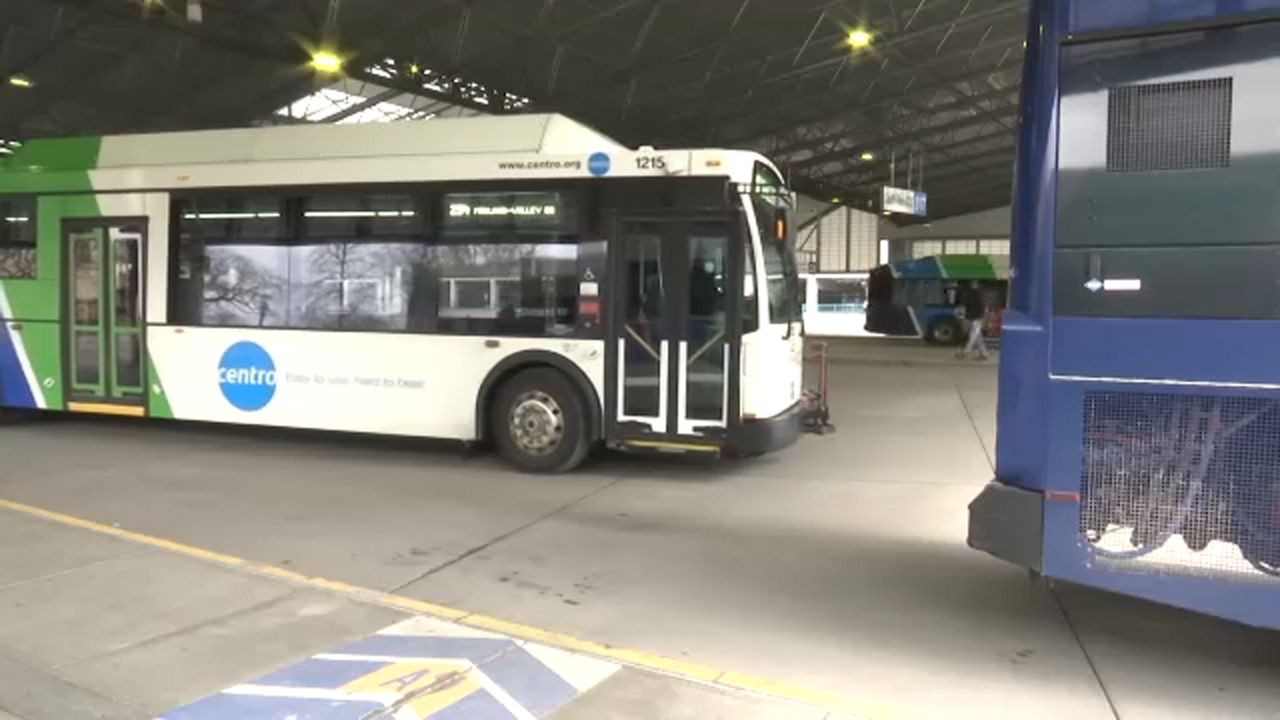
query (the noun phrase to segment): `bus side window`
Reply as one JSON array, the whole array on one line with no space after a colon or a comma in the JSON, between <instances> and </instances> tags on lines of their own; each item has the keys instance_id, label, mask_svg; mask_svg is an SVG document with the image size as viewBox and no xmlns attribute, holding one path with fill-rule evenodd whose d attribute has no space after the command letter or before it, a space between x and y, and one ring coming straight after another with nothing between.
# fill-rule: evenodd
<instances>
[{"instance_id":1,"label":"bus side window","mask_svg":"<svg viewBox=\"0 0 1280 720\"><path fill-rule=\"evenodd\" d=\"M36 198L32 196L0 198L0 278L20 279L32 279L37 277L36 225Z\"/></svg>"}]
</instances>

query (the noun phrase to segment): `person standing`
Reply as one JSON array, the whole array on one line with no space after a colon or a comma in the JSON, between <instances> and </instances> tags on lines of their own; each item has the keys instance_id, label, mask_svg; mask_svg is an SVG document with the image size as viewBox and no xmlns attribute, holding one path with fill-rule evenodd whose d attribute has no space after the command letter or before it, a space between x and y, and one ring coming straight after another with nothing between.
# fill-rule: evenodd
<instances>
[{"instance_id":1,"label":"person standing","mask_svg":"<svg viewBox=\"0 0 1280 720\"><path fill-rule=\"evenodd\" d=\"M982 360L988 359L989 353L985 340L984 331L986 324L988 310L985 294L977 281L971 281L967 287L962 291L962 302L965 318L968 324L968 338L964 349L956 355L960 358L965 358L975 354Z\"/></svg>"}]
</instances>

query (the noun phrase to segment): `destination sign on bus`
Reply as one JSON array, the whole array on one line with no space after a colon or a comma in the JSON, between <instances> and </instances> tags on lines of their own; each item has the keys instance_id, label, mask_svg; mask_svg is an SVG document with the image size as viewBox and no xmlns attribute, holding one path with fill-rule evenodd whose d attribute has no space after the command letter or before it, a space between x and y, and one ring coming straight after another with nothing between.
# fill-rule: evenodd
<instances>
[{"instance_id":1,"label":"destination sign on bus","mask_svg":"<svg viewBox=\"0 0 1280 720\"><path fill-rule=\"evenodd\" d=\"M451 193L444 196L444 205L447 224L455 226L524 224L555 225L561 221L563 213L562 199L559 193L549 192L525 192L521 193Z\"/></svg>"},{"instance_id":2,"label":"destination sign on bus","mask_svg":"<svg viewBox=\"0 0 1280 720\"><path fill-rule=\"evenodd\" d=\"M558 213L558 208L553 205L475 205L464 203L452 203L449 207L449 215L453 218L482 217L555 217Z\"/></svg>"}]
</instances>

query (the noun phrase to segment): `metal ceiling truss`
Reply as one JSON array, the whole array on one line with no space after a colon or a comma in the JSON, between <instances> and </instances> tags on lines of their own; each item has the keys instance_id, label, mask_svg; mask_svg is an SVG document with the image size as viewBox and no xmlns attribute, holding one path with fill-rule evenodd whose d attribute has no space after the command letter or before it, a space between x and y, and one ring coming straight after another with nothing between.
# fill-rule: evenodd
<instances>
[{"instance_id":1,"label":"metal ceiling truss","mask_svg":"<svg viewBox=\"0 0 1280 720\"><path fill-rule=\"evenodd\" d=\"M793 0L790 16L766 0L434 0L415 4L396 0L361 0L359 14L344 0L200 0L199 18L181 10L188 0L166 0L157 7L139 0L5 0L33 10L15 17L58 15L44 45L34 52L13 41L13 27L0 40L0 75L45 70L66 52L84 69L39 81L0 121L0 131L55 126L63 116L70 130L206 127L253 122L333 81L307 67L312 41L346 56L346 77L378 86L366 99L338 112L337 119L351 118L405 94L486 113L561 110L593 123L624 142L755 147L778 159L798 188L866 206L888 175L890 152L923 157L933 207L947 210L993 202L1007 184L1016 124L1017 71L1025 33L1025 0ZM870 49L850 49L848 30L866 26L875 36ZM84 36L100 42L100 55L79 47ZM106 99L146 87L124 104Z\"/></svg>"},{"instance_id":2,"label":"metal ceiling truss","mask_svg":"<svg viewBox=\"0 0 1280 720\"><path fill-rule=\"evenodd\" d=\"M2 121L11 135L21 135L17 130L38 122L40 116L52 121L54 133L65 133L71 130L58 115L58 108L87 94L85 90L100 88L103 79L127 67L131 59L154 48L155 38L144 35L122 45L108 49L95 48L97 54L104 54L109 57L97 57L93 62L85 63L72 79L61 83L39 83L24 92L23 97L29 110L7 111ZM94 27L93 21L76 22L76 33L68 32L62 39L62 43L72 42L84 32ZM39 57L29 56L22 61L21 66L24 70L35 64Z\"/></svg>"},{"instance_id":3,"label":"metal ceiling truss","mask_svg":"<svg viewBox=\"0 0 1280 720\"><path fill-rule=\"evenodd\" d=\"M769 150L775 157L800 160L810 156L849 148L893 141L894 134L903 126L899 124L891 125L889 130L867 139L866 133L869 124L865 115L855 120L848 120L823 127L811 127L806 129L810 136L787 144L774 144ZM994 100L1008 102L1012 94L1007 90L1001 89L935 104L923 104L916 107L915 111L904 113L909 117L903 118L901 114L887 115L895 123L909 123L918 127L939 115L950 113L965 113L986 102ZM890 112L910 104L906 98L895 98L880 105Z\"/></svg>"},{"instance_id":4,"label":"metal ceiling truss","mask_svg":"<svg viewBox=\"0 0 1280 720\"><path fill-rule=\"evenodd\" d=\"M392 58L387 58L360 69L351 69L348 76L391 87L403 92L454 104L483 112L497 114L521 111L529 107L532 101L526 97L507 92L455 75L423 67L418 64Z\"/></svg>"},{"instance_id":5,"label":"metal ceiling truss","mask_svg":"<svg viewBox=\"0 0 1280 720\"><path fill-rule=\"evenodd\" d=\"M303 70L309 57L303 45L289 39L289 33L273 26L264 18L241 7L233 12L245 20L225 29L211 23L194 24L177 17L167 15L146 20L147 25L190 36L203 44L253 60L278 66L283 69L297 69L299 79L295 92L302 91L315 80ZM528 105L528 99L494 91L482 85L453 76L426 70L416 73L409 72L412 63L381 60L365 67L349 69L348 75L354 78L389 86L399 91L451 103L485 112L498 113L518 110ZM136 25L140 21L137 15L123 6L105 7L90 0L54 0L60 3L80 9L108 20ZM469 5L464 5L463 15L459 22L458 53L465 41ZM256 37L241 28L246 26L269 29L263 35L273 43ZM389 69L389 75L378 74L379 68Z\"/></svg>"},{"instance_id":6,"label":"metal ceiling truss","mask_svg":"<svg viewBox=\"0 0 1280 720\"><path fill-rule=\"evenodd\" d=\"M850 58L845 29L832 12L833 8L845 4L836 2L821 8L809 34L799 44L767 54L758 60L740 64L708 78L664 88L649 98L640 98L642 104L651 100L659 105L693 99L703 104L713 104L722 99L721 93L706 94L707 84L722 84L733 78L741 78L749 88L764 88L772 84L792 80L839 66L864 64L861 60ZM874 60L883 47L905 42L950 27L952 23L948 22L884 37L876 46L876 52L864 56ZM799 61L808 50L822 48L822 60L800 65ZM872 27L885 27L892 23L891 18L879 17L868 23ZM959 4L962 0L932 0L934 6ZM738 85L730 90L730 95L739 95L746 89ZM824 25L830 25L831 31L817 36L816 31ZM771 74L767 71L775 68L783 68Z\"/></svg>"},{"instance_id":7,"label":"metal ceiling truss","mask_svg":"<svg viewBox=\"0 0 1280 720\"><path fill-rule=\"evenodd\" d=\"M760 137L768 134L767 128L779 128L794 127L814 118L846 115L861 108L877 106L887 98L893 98L900 103L904 98L921 94L933 94L952 85L944 80L924 84L916 91L915 86L921 72L933 66L954 66L958 58L970 55L968 50L944 55L908 67L878 73L876 77L858 87L838 92L822 92L812 95L778 99L771 107L783 109L772 114L747 111L745 117L764 117L769 124L762 127L735 133L736 137ZM1000 72L1006 67L1010 56L1002 52L1010 45L1021 46L1021 36L1009 36L985 49L1002 53L994 64L963 74L967 78L984 78ZM727 111L718 116L717 121L734 113ZM890 87L885 93L875 92L878 87ZM714 126L716 121L711 121L707 126Z\"/></svg>"},{"instance_id":8,"label":"metal ceiling truss","mask_svg":"<svg viewBox=\"0 0 1280 720\"><path fill-rule=\"evenodd\" d=\"M993 144L1000 147L1012 145L1015 139L1003 127L976 135L968 135L958 140L953 140L941 145L924 145L918 149L926 156L928 179L932 173L950 161L966 156L991 152ZM891 160L889 156L882 155L872 162L863 162L855 158L844 169L819 176L811 173L807 176L834 182L840 182L858 185L876 182L889 178L891 170Z\"/></svg>"},{"instance_id":9,"label":"metal ceiling truss","mask_svg":"<svg viewBox=\"0 0 1280 720\"><path fill-rule=\"evenodd\" d=\"M978 183L956 183L930 196L930 204L937 204L946 215L950 215L990 208L1009 203L1011 186L1007 179L1001 177Z\"/></svg>"},{"instance_id":10,"label":"metal ceiling truss","mask_svg":"<svg viewBox=\"0 0 1280 720\"><path fill-rule=\"evenodd\" d=\"M701 117L708 108L717 108L717 117L732 117L742 112L741 104L732 104L745 98L749 87L758 98L762 90L775 83L787 83L780 92L762 93L771 108L795 107L798 102L816 103L808 109L810 118L848 110L850 103L865 103L871 100L878 86L898 78L906 78L898 89L909 89L922 70L937 65L955 67L961 58L971 63L977 60L976 53L1002 52L1013 46L1020 47L1024 37L1022 31L1004 35L977 48L961 48L925 59L918 59L908 65L900 63L886 63L878 47L873 58L880 61L873 67L866 62L850 58L848 47L838 46L835 50L839 62L847 61L849 69L844 70L838 85L834 87L825 81L816 86L806 86L803 79L814 70L807 67L789 68L779 73L744 79L748 86L733 85L717 91L688 86L696 91L697 99L691 103L683 103L684 109L676 118ZM661 104L687 100L678 89L658 96L654 101ZM936 32L941 26L933 26L919 32ZM1001 58L992 69L998 69L1005 59Z\"/></svg>"},{"instance_id":11,"label":"metal ceiling truss","mask_svg":"<svg viewBox=\"0 0 1280 720\"><path fill-rule=\"evenodd\" d=\"M886 95L872 102L856 104L853 109L845 108L840 113L824 114L823 119L813 122L804 122L796 118L783 125L745 135L732 135L729 139L732 144L748 144L766 137L771 139L768 145L771 152L791 153L805 148L810 141L818 140L821 145L841 138L839 132L832 132L833 127L849 132L877 124L874 115L888 115L920 98L930 98L948 90L950 86L972 81L973 79L990 75L989 70L984 69L976 73L970 72L947 76L928 86L917 86L898 93Z\"/></svg>"},{"instance_id":12,"label":"metal ceiling truss","mask_svg":"<svg viewBox=\"0 0 1280 720\"><path fill-rule=\"evenodd\" d=\"M914 142L944 134L948 132L990 123L997 119L1017 118L1018 109L1016 104L954 119L937 125L930 124L908 132L894 133L877 141L859 146L865 148L877 148L898 147L903 151L909 150ZM858 155L858 147L853 148L842 148L811 156L802 160L786 163L794 170L802 170L821 166Z\"/></svg>"}]
</instances>

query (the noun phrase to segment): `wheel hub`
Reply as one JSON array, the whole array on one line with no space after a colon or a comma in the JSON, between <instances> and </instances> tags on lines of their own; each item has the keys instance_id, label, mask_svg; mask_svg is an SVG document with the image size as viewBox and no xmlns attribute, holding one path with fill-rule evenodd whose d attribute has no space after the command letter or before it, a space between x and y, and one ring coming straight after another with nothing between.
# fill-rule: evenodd
<instances>
[{"instance_id":1,"label":"wheel hub","mask_svg":"<svg viewBox=\"0 0 1280 720\"><path fill-rule=\"evenodd\" d=\"M513 404L509 419L509 432L516 446L523 452L534 455L544 456L553 452L558 448L564 436L564 423L563 410L555 399L545 393L538 391L529 391L518 396Z\"/></svg>"}]
</instances>

